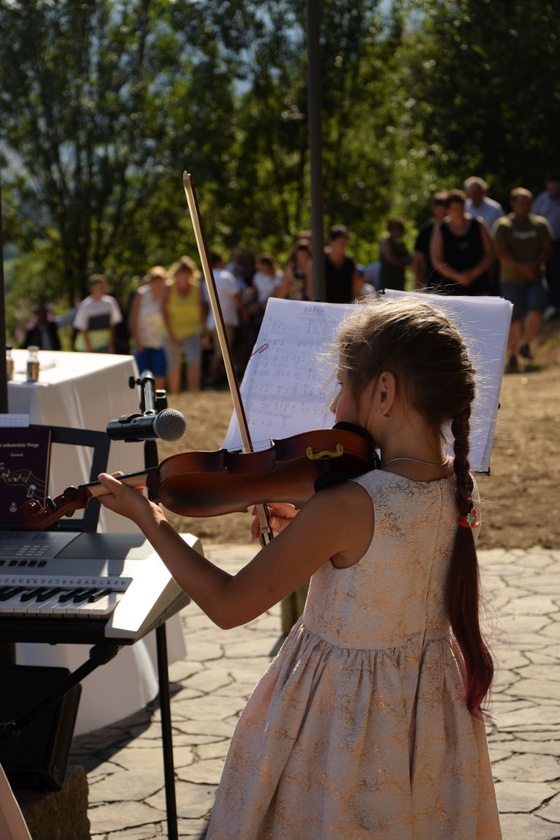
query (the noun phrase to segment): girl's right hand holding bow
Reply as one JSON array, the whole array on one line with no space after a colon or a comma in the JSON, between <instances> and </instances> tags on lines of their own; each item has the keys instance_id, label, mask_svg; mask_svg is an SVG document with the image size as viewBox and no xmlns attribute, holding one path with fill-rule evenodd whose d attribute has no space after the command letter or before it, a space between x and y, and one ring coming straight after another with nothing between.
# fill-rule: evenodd
<instances>
[{"instance_id":1,"label":"girl's right hand holding bow","mask_svg":"<svg viewBox=\"0 0 560 840\"><path fill-rule=\"evenodd\" d=\"M289 503L270 503L266 505L268 513L270 530L278 533L286 528L298 513L298 509L293 505ZM251 539L255 540L259 538L260 532L256 508L253 508L251 512L253 516L253 520L251 526Z\"/></svg>"}]
</instances>

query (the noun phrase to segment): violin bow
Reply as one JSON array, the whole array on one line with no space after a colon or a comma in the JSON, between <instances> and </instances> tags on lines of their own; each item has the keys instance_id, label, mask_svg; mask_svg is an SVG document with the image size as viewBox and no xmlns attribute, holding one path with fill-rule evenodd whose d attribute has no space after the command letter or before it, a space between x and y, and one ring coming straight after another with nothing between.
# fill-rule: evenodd
<instances>
[{"instance_id":1,"label":"violin bow","mask_svg":"<svg viewBox=\"0 0 560 840\"><path fill-rule=\"evenodd\" d=\"M196 241L204 277L206 281L212 311L216 325L216 330L223 358L226 373L242 443L247 452L254 451L246 415L233 365L222 312L212 268L210 262L209 251L202 224L197 196L191 175L186 170L183 174L183 184ZM264 504L256 505L261 545L266 545L273 537L269 524L267 511Z\"/></svg>"}]
</instances>

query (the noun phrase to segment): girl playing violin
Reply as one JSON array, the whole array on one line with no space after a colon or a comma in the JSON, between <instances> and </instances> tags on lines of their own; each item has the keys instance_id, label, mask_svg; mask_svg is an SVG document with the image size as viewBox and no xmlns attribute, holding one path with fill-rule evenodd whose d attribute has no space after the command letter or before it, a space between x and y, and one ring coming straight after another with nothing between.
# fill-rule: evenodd
<instances>
[{"instance_id":1,"label":"girl playing violin","mask_svg":"<svg viewBox=\"0 0 560 840\"><path fill-rule=\"evenodd\" d=\"M272 523L280 533L233 577L189 548L172 528L159 507L106 473L99 478L110 494L100 497L103 504L137 523L185 591L220 627L231 628L258 616L312 577L305 611L253 693L236 727L211 818L206 840L331 840L369 838L380 840L496 840L501 837L483 721L483 708L493 677L493 663L479 626L478 569L474 538L480 520L473 504L473 481L469 469L469 420L476 376L459 331L432 305L405 299L361 305L342 325L337 338L339 391L331 407L337 419L360 425L372 435L381 457L381 468L314 494L299 512L286 505L271 505ZM444 432L450 423L454 455L444 452Z\"/></svg>"}]
</instances>

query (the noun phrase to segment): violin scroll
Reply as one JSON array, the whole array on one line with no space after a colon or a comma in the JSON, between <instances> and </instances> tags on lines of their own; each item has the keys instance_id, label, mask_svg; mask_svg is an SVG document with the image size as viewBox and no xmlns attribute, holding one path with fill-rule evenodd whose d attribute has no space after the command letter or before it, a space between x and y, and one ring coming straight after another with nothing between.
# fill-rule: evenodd
<instances>
[{"instance_id":1,"label":"violin scroll","mask_svg":"<svg viewBox=\"0 0 560 840\"><path fill-rule=\"evenodd\" d=\"M72 486L65 489L63 493L54 499L47 497L44 507L38 500L27 500L20 509L20 517L23 525L32 530L48 529L53 525L63 516L72 516L75 511L86 507L87 503L92 496L91 492L85 486L79 488Z\"/></svg>"}]
</instances>

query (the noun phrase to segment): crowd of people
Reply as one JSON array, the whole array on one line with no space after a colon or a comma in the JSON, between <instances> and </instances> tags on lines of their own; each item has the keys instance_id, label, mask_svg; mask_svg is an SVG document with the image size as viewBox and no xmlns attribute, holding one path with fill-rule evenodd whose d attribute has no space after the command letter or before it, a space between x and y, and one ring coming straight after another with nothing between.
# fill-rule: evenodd
<instances>
[{"instance_id":1,"label":"crowd of people","mask_svg":"<svg viewBox=\"0 0 560 840\"><path fill-rule=\"evenodd\" d=\"M331 227L324 249L324 300L330 303L348 303L380 290L413 288L429 293L451 295L500 295L514 304L506 372L519 371L520 358L533 359L531 346L544 320L560 315L560 174L549 174L545 188L534 200L530 191L519 186L511 191L509 212L488 195L488 184L478 176L467 177L463 190L440 191L433 194L429 219L417 230L412 250L405 243L406 224L400 219L390 218L379 246L379 258L366 266L357 264L348 252L350 234L342 224ZM108 293L106 275L94 274L89 279L90 294L78 305L72 319L75 350L93 352L134 352L140 369L151 369L158 385L176 395L181 389L220 388L225 384L224 366L206 283L192 258L183 255L171 267L155 266L147 272L125 308ZM250 250L235 250L226 264L221 254L211 253L211 263L228 340L237 372L243 374L270 297L304 300L314 299L310 232L304 231L298 237L282 270L273 255L265 252L256 258ZM60 349L56 326L44 305L39 305L27 329L23 346L35 344L45 349Z\"/></svg>"},{"instance_id":2,"label":"crowd of people","mask_svg":"<svg viewBox=\"0 0 560 840\"><path fill-rule=\"evenodd\" d=\"M546 189L534 199L530 191L522 187L512 189L509 196L510 212L506 213L501 205L487 196L488 184L482 179L474 176L465 180L465 189L433 194L431 217L418 232L411 261L416 288L442 294L477 295L500 295L513 305L506 372L518 372L520 357L532 360L531 344L540 330L543 321L560 315L560 174L551 173L546 180Z\"/></svg>"},{"instance_id":3,"label":"crowd of people","mask_svg":"<svg viewBox=\"0 0 560 840\"><path fill-rule=\"evenodd\" d=\"M531 344L539 332L543 321L560 315L560 174L550 174L546 180L546 188L533 200L532 192L522 187L513 188L509 196L510 212L506 213L500 204L488 196L488 184L481 178L472 176L465 181L464 188L435 193L432 198L430 218L419 228L411 253L403 243L404 225L400 220L392 219L387 223L387 234L380 244L380 262L366 269L376 288L405 289L405 270L409 265L413 275L414 288L435 294L456 295L500 295L513 305L506 372L518 372L520 363L519 357L532 360Z\"/></svg>"}]
</instances>

